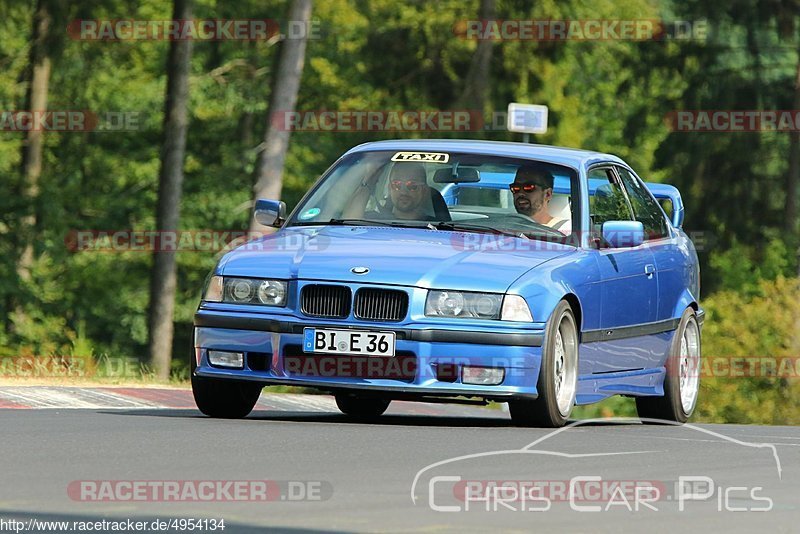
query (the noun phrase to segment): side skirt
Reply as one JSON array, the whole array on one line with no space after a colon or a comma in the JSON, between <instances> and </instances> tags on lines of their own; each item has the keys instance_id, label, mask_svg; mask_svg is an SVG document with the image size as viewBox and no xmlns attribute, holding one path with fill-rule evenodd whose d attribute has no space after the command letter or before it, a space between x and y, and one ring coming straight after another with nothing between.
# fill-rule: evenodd
<instances>
[{"instance_id":1,"label":"side skirt","mask_svg":"<svg viewBox=\"0 0 800 534\"><path fill-rule=\"evenodd\" d=\"M597 374L582 375L578 377L576 404L581 405L597 402L614 395L649 396L664 396L663 385L666 372L665 366L656 368Z\"/></svg>"}]
</instances>

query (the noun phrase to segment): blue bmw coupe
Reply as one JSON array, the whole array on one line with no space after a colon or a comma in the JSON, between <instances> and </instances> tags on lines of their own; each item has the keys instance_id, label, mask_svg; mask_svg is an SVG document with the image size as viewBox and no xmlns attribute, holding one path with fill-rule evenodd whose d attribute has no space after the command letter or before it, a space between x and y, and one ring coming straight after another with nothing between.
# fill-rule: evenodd
<instances>
[{"instance_id":1,"label":"blue bmw coupe","mask_svg":"<svg viewBox=\"0 0 800 534\"><path fill-rule=\"evenodd\" d=\"M364 419L380 416L393 400L473 402L507 402L514 423L557 428L567 422L574 405L597 402L612 395L633 396L642 419L685 422L694 410L698 395L703 311L699 304L699 268L694 245L682 228L684 210L679 190L669 185L643 182L623 160L608 154L559 147L486 141L407 140L366 143L350 150L327 170L288 217L282 201L257 200L253 216L260 225L278 228L225 254L209 277L194 322L194 351L191 359L193 395L200 411L212 417L241 418L251 412L264 385L308 386L333 395L342 413Z\"/></svg>"}]
</instances>

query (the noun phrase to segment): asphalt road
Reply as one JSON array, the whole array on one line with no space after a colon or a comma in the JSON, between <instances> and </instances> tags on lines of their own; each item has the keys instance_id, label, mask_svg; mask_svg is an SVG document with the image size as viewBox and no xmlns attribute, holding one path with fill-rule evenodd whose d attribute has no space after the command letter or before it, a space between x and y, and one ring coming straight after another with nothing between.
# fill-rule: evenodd
<instances>
[{"instance_id":1,"label":"asphalt road","mask_svg":"<svg viewBox=\"0 0 800 534\"><path fill-rule=\"evenodd\" d=\"M226 532L262 532L265 527L286 531L408 531L413 532L515 530L548 530L586 532L652 531L797 531L800 514L800 428L729 425L653 426L629 422L578 425L559 432L511 427L506 412L473 407L396 403L384 417L371 424L352 422L335 412L327 400L311 399L307 406L294 400L270 410L269 396L246 420L211 420L192 409L151 408L0 410L2 481L0 485L0 531L8 519L48 521L148 521L176 518L224 518ZM120 481L149 481L153 488L167 480L196 485L198 481L255 481L269 481L267 501L249 485L252 501L162 502L119 500L97 501L103 496L126 500ZM224 500L228 494L217 485L213 495ZM153 489L139 498L159 499ZM676 486L680 477L695 477L689 482ZM490 489L505 480L503 491Z\"/></svg>"}]
</instances>

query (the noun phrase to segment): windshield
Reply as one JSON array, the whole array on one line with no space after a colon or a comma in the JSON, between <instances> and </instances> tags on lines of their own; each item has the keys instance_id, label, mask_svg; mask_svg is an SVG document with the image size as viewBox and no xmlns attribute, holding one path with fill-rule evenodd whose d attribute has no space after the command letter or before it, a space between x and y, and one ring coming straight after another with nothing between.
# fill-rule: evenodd
<instances>
[{"instance_id":1,"label":"windshield","mask_svg":"<svg viewBox=\"0 0 800 534\"><path fill-rule=\"evenodd\" d=\"M341 224L422 227L433 229L499 233L531 238L556 238L570 236L578 190L576 172L570 168L550 163L513 158L462 153L373 151L353 154L342 159L317 185L298 207L289 222L288 226Z\"/></svg>"}]
</instances>

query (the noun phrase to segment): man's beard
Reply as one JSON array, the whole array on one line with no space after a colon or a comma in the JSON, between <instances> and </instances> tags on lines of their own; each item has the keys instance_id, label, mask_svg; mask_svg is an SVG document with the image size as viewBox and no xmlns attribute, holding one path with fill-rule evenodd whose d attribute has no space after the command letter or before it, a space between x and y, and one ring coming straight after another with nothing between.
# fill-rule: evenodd
<instances>
[{"instance_id":1,"label":"man's beard","mask_svg":"<svg viewBox=\"0 0 800 534\"><path fill-rule=\"evenodd\" d=\"M399 210L402 211L411 211L414 207L414 199L407 196L399 196L394 206Z\"/></svg>"},{"instance_id":2,"label":"man's beard","mask_svg":"<svg viewBox=\"0 0 800 534\"><path fill-rule=\"evenodd\" d=\"M523 206L520 206L517 200L515 200L515 207L519 213L526 215L531 216L539 211L542 207L543 203L543 199L534 200L532 201L526 197L527 203L523 202Z\"/></svg>"}]
</instances>

